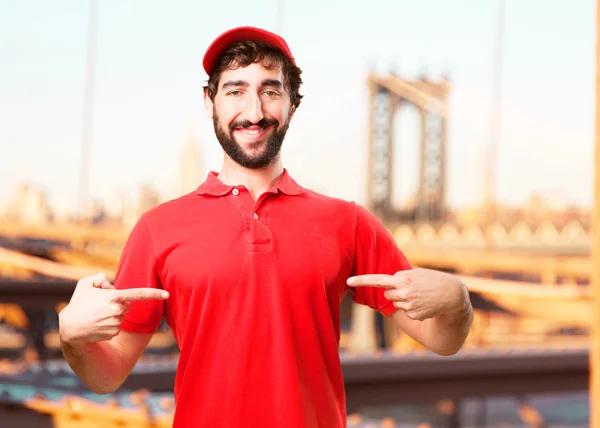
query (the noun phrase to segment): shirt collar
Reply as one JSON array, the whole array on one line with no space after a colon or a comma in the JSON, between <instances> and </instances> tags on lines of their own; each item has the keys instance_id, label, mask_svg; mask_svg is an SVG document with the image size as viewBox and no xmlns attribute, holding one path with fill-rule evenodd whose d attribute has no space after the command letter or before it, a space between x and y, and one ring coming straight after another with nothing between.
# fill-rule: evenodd
<instances>
[{"instance_id":1,"label":"shirt collar","mask_svg":"<svg viewBox=\"0 0 600 428\"><path fill-rule=\"evenodd\" d=\"M210 171L205 181L197 188L196 192L201 195L222 196L227 194L236 186L224 184L217 176L218 172ZM299 195L305 192L303 188L293 180L285 168L278 182L273 190L281 192L287 195Z\"/></svg>"}]
</instances>

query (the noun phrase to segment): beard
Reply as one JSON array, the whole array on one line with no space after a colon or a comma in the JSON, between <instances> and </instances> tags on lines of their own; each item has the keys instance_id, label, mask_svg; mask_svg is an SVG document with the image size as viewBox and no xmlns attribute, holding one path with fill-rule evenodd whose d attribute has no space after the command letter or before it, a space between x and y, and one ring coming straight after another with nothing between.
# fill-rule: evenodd
<instances>
[{"instance_id":1,"label":"beard","mask_svg":"<svg viewBox=\"0 0 600 428\"><path fill-rule=\"evenodd\" d=\"M289 126L289 119L280 129L278 120L270 118L264 118L255 124L248 121L237 121L230 124L227 131L223 130L219 123L219 117L213 108L213 124L216 136L225 153L235 162L243 167L251 169L257 169L265 167L271 164L280 152L283 142ZM233 131L237 128L246 128L251 126L259 126L263 129L269 126L273 126L272 132L265 143L257 143L265 146L258 153L252 154L247 154L235 139Z\"/></svg>"}]
</instances>

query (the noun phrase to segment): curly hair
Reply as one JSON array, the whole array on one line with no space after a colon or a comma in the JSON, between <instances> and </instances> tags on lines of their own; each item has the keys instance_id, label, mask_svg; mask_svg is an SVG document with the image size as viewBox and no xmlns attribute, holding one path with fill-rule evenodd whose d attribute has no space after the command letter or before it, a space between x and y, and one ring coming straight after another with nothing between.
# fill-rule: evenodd
<instances>
[{"instance_id":1,"label":"curly hair","mask_svg":"<svg viewBox=\"0 0 600 428\"><path fill-rule=\"evenodd\" d=\"M302 70L293 64L291 60L279 49L270 45L256 41L243 41L231 45L221 53L211 74L204 89L213 101L218 89L219 80L223 71L240 67L245 67L256 62L260 62L266 69L270 70L281 67L284 79L283 83L290 96L291 104L295 110L299 106L303 96L299 92L302 81L301 76Z\"/></svg>"}]
</instances>

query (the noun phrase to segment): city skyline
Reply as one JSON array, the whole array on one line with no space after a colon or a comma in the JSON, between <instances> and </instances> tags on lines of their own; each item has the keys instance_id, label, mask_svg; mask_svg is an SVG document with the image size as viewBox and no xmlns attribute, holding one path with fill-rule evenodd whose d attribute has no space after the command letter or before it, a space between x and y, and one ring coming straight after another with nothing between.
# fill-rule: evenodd
<instances>
[{"instance_id":1,"label":"city skyline","mask_svg":"<svg viewBox=\"0 0 600 428\"><path fill-rule=\"evenodd\" d=\"M303 103L293 121L284 146L284 164L302 185L332 195L364 203L367 106L365 76L371 65L384 74L396 65L401 76L419 76L424 66L434 79L446 70L450 73L448 203L452 206L480 205L483 197L483 159L489 140L496 2L423 2L417 5L379 1L363 11L353 6L345 7L346 19L339 22L335 5L320 5L322 16L316 17L318 31L307 32L305 25L309 8L286 2L283 32L304 71ZM185 1L177 10L152 2L123 5L100 3L91 176L91 199L104 199L117 190L129 194L146 182L164 193L178 186L180 148L190 132L200 143L202 180L208 170L218 170L222 153L202 108L201 86L204 79L199 62L209 39L227 27L249 23L274 30L274 14L229 10L230 6L214 5L214 14L225 19L197 24L193 17L203 16L199 6ZM535 192L549 194L573 204L590 206L592 197L594 4L588 1L572 5L568 11L540 2L524 4L506 1L506 33L498 187L499 202L513 205L526 202ZM52 204L75 208L77 197L87 13L87 4L63 3L39 6L35 11L15 4L0 4L0 55L8 64L0 70L0 112L6 120L0 128L0 204L4 203L16 182L29 182L48 191ZM408 200L417 180L418 124L415 111L406 108L398 114L398 191ZM404 17L395 28L389 15ZM440 16L428 16L430 8L438 9ZM33 37L33 29L46 37ZM274 2L264 1L261 10Z\"/></svg>"}]
</instances>

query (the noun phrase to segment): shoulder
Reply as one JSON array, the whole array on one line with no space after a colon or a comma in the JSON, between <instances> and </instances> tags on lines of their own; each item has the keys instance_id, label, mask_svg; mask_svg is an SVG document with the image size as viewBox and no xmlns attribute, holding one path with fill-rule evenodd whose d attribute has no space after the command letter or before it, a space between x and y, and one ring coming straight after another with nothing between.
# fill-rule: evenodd
<instances>
[{"instance_id":1,"label":"shoulder","mask_svg":"<svg viewBox=\"0 0 600 428\"><path fill-rule=\"evenodd\" d=\"M357 211L358 206L356 202L329 196L319 193L309 189L304 189L303 199L304 203L318 208L330 210L336 212L355 216Z\"/></svg>"},{"instance_id":2,"label":"shoulder","mask_svg":"<svg viewBox=\"0 0 600 428\"><path fill-rule=\"evenodd\" d=\"M203 203L203 197L194 191L176 198L164 202L150 209L142 214L140 220L141 221L145 222L148 227L151 228L175 221L176 222L188 213L190 209L194 208Z\"/></svg>"},{"instance_id":3,"label":"shoulder","mask_svg":"<svg viewBox=\"0 0 600 428\"><path fill-rule=\"evenodd\" d=\"M311 190L305 189L305 199L312 208L316 209L340 216L349 221L351 220L351 224L378 228L383 226L379 219L364 206L354 201L327 196Z\"/></svg>"},{"instance_id":4,"label":"shoulder","mask_svg":"<svg viewBox=\"0 0 600 428\"><path fill-rule=\"evenodd\" d=\"M322 221L326 219L331 222L331 226L339 227L344 229L355 230L358 216L358 211L361 207L356 202L336 197L328 196L305 188L305 192L302 196L301 201L302 207L300 207L303 211L312 213L311 216Z\"/></svg>"}]
</instances>

